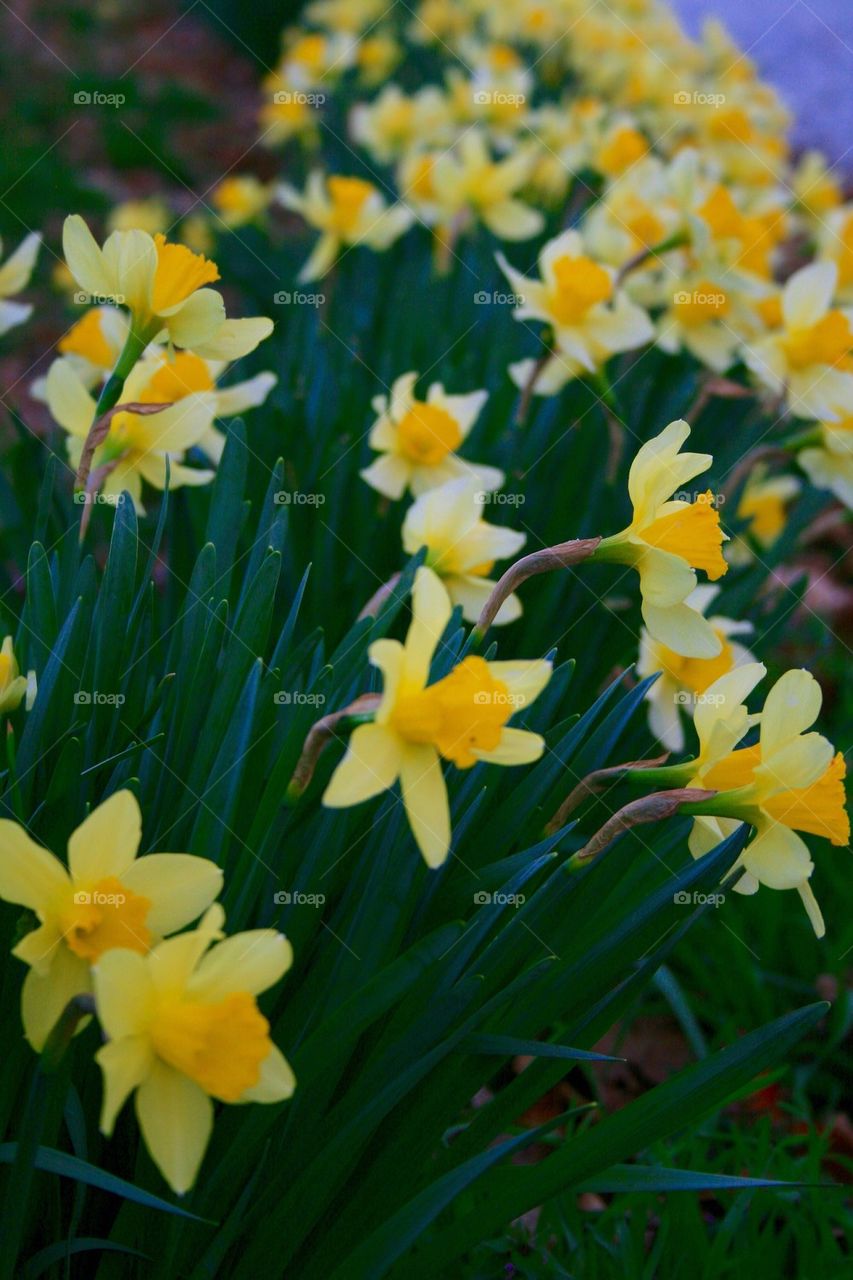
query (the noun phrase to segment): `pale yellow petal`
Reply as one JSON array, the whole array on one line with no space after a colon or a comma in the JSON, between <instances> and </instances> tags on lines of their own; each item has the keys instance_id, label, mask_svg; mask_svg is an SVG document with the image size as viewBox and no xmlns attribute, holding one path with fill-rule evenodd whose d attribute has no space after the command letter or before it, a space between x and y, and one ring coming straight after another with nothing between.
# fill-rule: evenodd
<instances>
[{"instance_id":1,"label":"pale yellow petal","mask_svg":"<svg viewBox=\"0 0 853 1280\"><path fill-rule=\"evenodd\" d=\"M260 342L269 337L273 330L273 323L268 317L248 317L237 319L228 319L207 339L194 345L194 351L204 359L232 361L241 358L256 349ZM261 374L252 382L257 382L261 379L275 379L273 374ZM229 390L237 392L235 387L219 394L227 396ZM221 413L234 412L234 409L227 410L223 408ZM251 403L261 403L260 399Z\"/></svg>"},{"instance_id":2,"label":"pale yellow petal","mask_svg":"<svg viewBox=\"0 0 853 1280\"><path fill-rule=\"evenodd\" d=\"M508 766L528 764L537 760L542 756L545 746L545 741L540 735L521 729L506 726L502 731L499 745L491 751L473 750L473 754L484 762Z\"/></svg>"},{"instance_id":3,"label":"pale yellow petal","mask_svg":"<svg viewBox=\"0 0 853 1280\"><path fill-rule=\"evenodd\" d=\"M137 1115L145 1142L151 1156L164 1178L177 1194L184 1194L194 1183L212 1132L213 1106L210 1099L197 1084L161 1061L155 1060L149 1074L137 1089L135 1101Z\"/></svg>"},{"instance_id":4,"label":"pale yellow petal","mask_svg":"<svg viewBox=\"0 0 853 1280\"><path fill-rule=\"evenodd\" d=\"M51 853L37 844L17 822L0 818L0 899L29 908L40 915L46 914L53 902L69 888L69 877L61 862Z\"/></svg>"},{"instance_id":5,"label":"pale yellow petal","mask_svg":"<svg viewBox=\"0 0 853 1280\"><path fill-rule=\"evenodd\" d=\"M63 253L70 272L81 288L90 294L112 296L118 287L100 248L82 217L78 215L71 215L65 219L63 230Z\"/></svg>"},{"instance_id":6,"label":"pale yellow petal","mask_svg":"<svg viewBox=\"0 0 853 1280\"><path fill-rule=\"evenodd\" d=\"M399 774L401 755L401 745L398 736L387 726L373 723L359 726L351 733L346 753L331 778L322 799L323 805L333 808L348 807L373 797L392 786Z\"/></svg>"},{"instance_id":7,"label":"pale yellow petal","mask_svg":"<svg viewBox=\"0 0 853 1280\"><path fill-rule=\"evenodd\" d=\"M109 1041L96 1052L95 1058L102 1070L103 1088L103 1097L100 1121L100 1131L108 1137L112 1134L116 1117L130 1094L148 1075L153 1065L154 1057L148 1036L138 1035Z\"/></svg>"},{"instance_id":8,"label":"pale yellow petal","mask_svg":"<svg viewBox=\"0 0 853 1280\"><path fill-rule=\"evenodd\" d=\"M76 996L88 993L91 988L89 967L86 961L75 955L63 944L55 949L53 960L47 973L38 973L33 967L28 971L23 984L21 1000L21 1015L26 1037L35 1051L40 1052L47 1038L70 1001Z\"/></svg>"},{"instance_id":9,"label":"pale yellow petal","mask_svg":"<svg viewBox=\"0 0 853 1280\"><path fill-rule=\"evenodd\" d=\"M141 838L141 814L137 800L131 791L124 789L115 793L91 812L81 825L73 832L68 843L69 872L76 883L86 885L107 877L121 878L134 862Z\"/></svg>"},{"instance_id":10,"label":"pale yellow petal","mask_svg":"<svg viewBox=\"0 0 853 1280\"><path fill-rule=\"evenodd\" d=\"M223 883L222 869L211 861L194 855L163 853L147 855L136 860L122 878L122 883L132 892L148 898L151 904L146 920L146 926L161 937L183 928L196 919L207 909L221 891Z\"/></svg>"},{"instance_id":11,"label":"pale yellow petal","mask_svg":"<svg viewBox=\"0 0 853 1280\"><path fill-rule=\"evenodd\" d=\"M188 984L187 995L205 1001L218 1001L235 992L246 992L257 996L278 982L291 966L293 957L292 947L284 935L272 929L257 929L236 934L214 945L200 961Z\"/></svg>"},{"instance_id":12,"label":"pale yellow petal","mask_svg":"<svg viewBox=\"0 0 853 1280\"><path fill-rule=\"evenodd\" d=\"M119 1039L143 1033L148 1024L152 1013L154 989L149 959L137 952L121 948L113 948L103 953L91 970L99 1021L109 1039Z\"/></svg>"},{"instance_id":13,"label":"pale yellow petal","mask_svg":"<svg viewBox=\"0 0 853 1280\"><path fill-rule=\"evenodd\" d=\"M547 659L532 660L490 661L488 667L492 676L506 685L516 712L531 705L547 685L553 672L553 664Z\"/></svg>"},{"instance_id":14,"label":"pale yellow petal","mask_svg":"<svg viewBox=\"0 0 853 1280\"><path fill-rule=\"evenodd\" d=\"M416 572L412 595L412 618L406 638L404 680L417 687L423 687L427 681L433 655L440 641L451 615L452 607L448 594L439 577L430 569L421 566Z\"/></svg>"},{"instance_id":15,"label":"pale yellow petal","mask_svg":"<svg viewBox=\"0 0 853 1280\"><path fill-rule=\"evenodd\" d=\"M220 331L226 320L224 301L218 291L207 288L201 288L194 291L175 314L169 315L165 322L170 339L176 346L200 352L197 348L204 348Z\"/></svg>"},{"instance_id":16,"label":"pale yellow petal","mask_svg":"<svg viewBox=\"0 0 853 1280\"><path fill-rule=\"evenodd\" d=\"M271 1051L261 1063L259 1080L256 1084L245 1091L240 1099L241 1103L255 1102L262 1103L275 1103L289 1098L293 1093L296 1086L296 1080L293 1072L286 1060L274 1044Z\"/></svg>"},{"instance_id":17,"label":"pale yellow petal","mask_svg":"<svg viewBox=\"0 0 853 1280\"><path fill-rule=\"evenodd\" d=\"M440 866L448 856L451 837L450 816L447 792L437 751L430 745L408 744L402 761L400 777L403 799L408 820L416 842L428 866L432 868Z\"/></svg>"}]
</instances>

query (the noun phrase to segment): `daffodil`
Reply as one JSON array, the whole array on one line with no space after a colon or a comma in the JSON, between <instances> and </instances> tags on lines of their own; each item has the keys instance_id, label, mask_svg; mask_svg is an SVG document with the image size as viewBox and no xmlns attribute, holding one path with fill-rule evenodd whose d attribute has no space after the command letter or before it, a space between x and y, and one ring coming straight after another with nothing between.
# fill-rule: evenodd
<instances>
[{"instance_id":1,"label":"daffodil","mask_svg":"<svg viewBox=\"0 0 853 1280\"><path fill-rule=\"evenodd\" d=\"M723 646L711 623L687 602L697 583L695 570L702 569L712 581L722 577L728 568L720 550L725 537L720 527L719 515L711 493L693 495L694 500L671 495L710 466L712 455L679 452L690 434L689 424L680 420L669 424L659 435L641 446L629 470L628 488L633 507L632 521L621 533L603 539L591 558L632 565L640 575L643 619L651 637L674 652L688 658L717 658Z\"/></svg>"},{"instance_id":2,"label":"daffodil","mask_svg":"<svg viewBox=\"0 0 853 1280\"><path fill-rule=\"evenodd\" d=\"M338 175L325 176L315 169L308 177L304 195L288 184L279 184L277 196L284 206L298 213L311 225L322 233L313 251L299 273L298 279L303 282L320 278L328 272L344 247L364 244L375 251L384 251L410 227L414 219L413 212L400 203L389 208L382 194L374 184L362 178Z\"/></svg>"},{"instance_id":3,"label":"daffodil","mask_svg":"<svg viewBox=\"0 0 853 1280\"><path fill-rule=\"evenodd\" d=\"M275 1103L291 1097L296 1084L293 1072L271 1039L269 1022L258 1009L256 997L279 981L292 964L292 950L285 937L270 928L243 932L219 941L224 914L219 906L211 907L198 929L164 941L143 955L138 948L109 950L99 957L93 968L96 1011L107 1042L95 1054L103 1075L104 1092L100 1128L109 1137L118 1114L131 1093L135 1093L135 1112L149 1153L170 1187L181 1195L194 1184L213 1128L214 1099L226 1103Z\"/></svg>"},{"instance_id":4,"label":"daffodil","mask_svg":"<svg viewBox=\"0 0 853 1280\"><path fill-rule=\"evenodd\" d=\"M735 512L737 520L746 522L747 537L735 536L726 550L726 558L730 563L740 565L749 563L755 558L749 543L754 542L762 549L768 549L777 541L786 526L789 506L801 489L801 484L796 477L788 475L768 475L766 466L758 462L751 472L745 484Z\"/></svg>"},{"instance_id":5,"label":"daffodil","mask_svg":"<svg viewBox=\"0 0 853 1280\"><path fill-rule=\"evenodd\" d=\"M409 372L395 379L389 395L376 396L371 404L378 416L369 434L368 444L381 455L360 473L365 482L388 498L399 500L407 489L417 496L450 480L466 475L485 490L497 489L503 481L503 473L495 468L468 462L458 457L455 451L464 441L487 400L488 392L482 390L460 395L448 395L440 383L432 383L423 402L415 397L416 372Z\"/></svg>"},{"instance_id":6,"label":"daffodil","mask_svg":"<svg viewBox=\"0 0 853 1280\"><path fill-rule=\"evenodd\" d=\"M768 692L760 718L759 740L754 746L740 747L702 769L690 784L719 792L710 804L713 812L696 818L690 840L691 851L696 858L708 852L743 821L755 828L755 836L737 862L745 873L734 886L739 893L753 894L761 884L774 889L797 888L818 937L826 930L809 881L814 864L799 831L829 840L834 846L847 846L851 835L844 794L845 761L842 753L835 753L831 743L817 732L807 732L819 714L823 695L817 682L805 669L786 672Z\"/></svg>"},{"instance_id":7,"label":"daffodil","mask_svg":"<svg viewBox=\"0 0 853 1280\"><path fill-rule=\"evenodd\" d=\"M116 500L123 490L128 490L138 511L142 512L142 480L159 489L165 489L167 457L170 465L169 487L208 484L216 473L187 466L182 461L187 449L209 438L217 406L216 396L209 389L190 392L155 414L144 415L123 411L113 414L106 440L95 450L92 473L102 473L101 493ZM52 416L69 435L67 443L70 461L77 467L89 431L96 417L96 402L68 360L61 358L52 363L45 382L45 394ZM174 394L174 379L167 370L163 377L160 357L141 359L125 380L124 403L159 403L159 394Z\"/></svg>"},{"instance_id":8,"label":"daffodil","mask_svg":"<svg viewBox=\"0 0 853 1280\"><path fill-rule=\"evenodd\" d=\"M679 278L679 288L673 292L670 303L657 320L657 344L663 350L673 354L685 349L714 373L723 373L734 363L741 341L736 316L740 301L732 286L709 278L689 276Z\"/></svg>"},{"instance_id":9,"label":"daffodil","mask_svg":"<svg viewBox=\"0 0 853 1280\"><path fill-rule=\"evenodd\" d=\"M227 176L211 192L211 202L225 226L234 229L255 221L265 212L272 198L272 188L262 183L254 175L243 174Z\"/></svg>"},{"instance_id":10,"label":"daffodil","mask_svg":"<svg viewBox=\"0 0 853 1280\"><path fill-rule=\"evenodd\" d=\"M402 537L404 550L411 556L423 547L427 548L426 564L440 577L453 604L461 606L465 620L475 623L495 583L489 577L496 561L515 555L526 542L526 534L490 524L483 519L484 499L488 496L467 477L461 477L422 494L410 507L403 522ZM503 604L494 622L499 625L513 621L521 615L521 602L513 593Z\"/></svg>"},{"instance_id":11,"label":"daffodil","mask_svg":"<svg viewBox=\"0 0 853 1280\"><path fill-rule=\"evenodd\" d=\"M496 255L501 267L521 301L513 313L518 321L538 320L548 324L552 333L556 356L536 387L540 394L552 394L571 377L583 372L595 373L612 354L633 349L652 339L654 331L646 311L632 302L617 285L615 270L586 256L579 232L569 230L544 245L538 257L540 279L528 278L511 266L501 254ZM527 369L526 361L524 367L515 367L513 378L523 385Z\"/></svg>"},{"instance_id":12,"label":"daffodil","mask_svg":"<svg viewBox=\"0 0 853 1280\"><path fill-rule=\"evenodd\" d=\"M157 196L143 199L125 201L114 207L106 219L108 232L142 230L153 236L159 232L165 233L172 222L172 218L167 204Z\"/></svg>"},{"instance_id":13,"label":"daffodil","mask_svg":"<svg viewBox=\"0 0 853 1280\"><path fill-rule=\"evenodd\" d=\"M544 740L535 733L507 726L512 714L530 705L547 684L553 668L548 660L490 662L470 655L437 682L429 684L430 665L453 610L448 593L435 573L423 566L417 571L412 598L412 618L405 644L389 639L376 640L369 649L370 661L383 672L384 690L373 723L360 725L352 733L345 756L336 769L322 799L329 808L346 808L378 795L399 780L407 817L420 851L430 868L442 865L449 853L451 838L450 813L441 760L451 761L457 768L466 769L481 761L514 766L537 760L544 750Z\"/></svg>"},{"instance_id":14,"label":"daffodil","mask_svg":"<svg viewBox=\"0 0 853 1280\"><path fill-rule=\"evenodd\" d=\"M212 861L186 854L162 853L136 857L141 837L141 813L133 793L122 789L93 810L68 841L68 866L35 842L18 823L0 819L0 897L33 911L39 922L15 946L12 953L29 966L22 993L22 1017L27 1039L38 1052L70 999L91 991L91 966L114 947L144 954L161 938L183 928L206 910L222 888L222 872Z\"/></svg>"},{"instance_id":15,"label":"daffodil","mask_svg":"<svg viewBox=\"0 0 853 1280\"><path fill-rule=\"evenodd\" d=\"M792 412L797 416L833 422L853 414L853 339L849 312L832 306L839 270L835 262L821 261L802 268L789 278L782 293L780 327L744 347L744 359L756 378L774 394L786 396Z\"/></svg>"},{"instance_id":16,"label":"daffodil","mask_svg":"<svg viewBox=\"0 0 853 1280\"><path fill-rule=\"evenodd\" d=\"M471 128L461 136L453 150L444 152L435 157L431 167L430 183L439 223L439 235L442 240L452 239L461 231L481 221L497 238L514 241L528 239L542 229L545 219L540 211L532 208L518 197L518 193L531 177L537 158L536 148L522 143L505 159L493 160L484 132L477 128Z\"/></svg>"},{"instance_id":17,"label":"daffodil","mask_svg":"<svg viewBox=\"0 0 853 1280\"><path fill-rule=\"evenodd\" d=\"M31 315L32 305L9 301L12 297L26 288L31 276L41 242L41 234L33 232L27 235L14 251L0 267L0 335L23 322ZM0 240L0 254L2 254L2 244Z\"/></svg>"},{"instance_id":18,"label":"daffodil","mask_svg":"<svg viewBox=\"0 0 853 1280\"><path fill-rule=\"evenodd\" d=\"M27 677L21 675L13 648L13 641L11 636L5 636L0 651L0 713L8 713L16 710L27 693L28 687Z\"/></svg>"},{"instance_id":19,"label":"daffodil","mask_svg":"<svg viewBox=\"0 0 853 1280\"><path fill-rule=\"evenodd\" d=\"M853 511L853 415L835 423L826 423L818 425L818 440L801 449L797 455L797 462L815 487L828 490L849 509Z\"/></svg>"},{"instance_id":20,"label":"daffodil","mask_svg":"<svg viewBox=\"0 0 853 1280\"><path fill-rule=\"evenodd\" d=\"M396 84L388 84L371 103L360 103L353 107L350 118L350 131L354 140L366 149L377 162L383 164L394 162L416 143L421 148L439 145L448 138L451 121L451 114L445 96L437 86L427 86L409 96ZM408 196L404 183L401 189L404 199Z\"/></svg>"},{"instance_id":21,"label":"daffodil","mask_svg":"<svg viewBox=\"0 0 853 1280\"><path fill-rule=\"evenodd\" d=\"M80 215L70 215L65 221L62 240L66 261L78 285L90 295L126 306L130 313L131 333L134 346L132 364L149 342L168 339L172 345L191 350L204 358L235 359L249 352L273 330L268 318L227 319L222 295L207 286L220 278L217 265L181 244L169 243L160 232L153 237L143 230L113 231L100 248Z\"/></svg>"},{"instance_id":22,"label":"daffodil","mask_svg":"<svg viewBox=\"0 0 853 1280\"><path fill-rule=\"evenodd\" d=\"M696 706L702 702L709 687L721 677L735 668L754 661L753 656L735 637L752 633L753 627L748 621L739 621L720 615L711 615L707 620L722 644L719 654L711 658L684 657L656 641L645 628L641 631L637 672L642 677L655 673L661 673L646 693L650 727L656 738L669 750L682 751L685 744L684 728L680 714L681 709L692 715ZM705 616L719 589L712 584L700 584L687 598L684 604Z\"/></svg>"}]
</instances>

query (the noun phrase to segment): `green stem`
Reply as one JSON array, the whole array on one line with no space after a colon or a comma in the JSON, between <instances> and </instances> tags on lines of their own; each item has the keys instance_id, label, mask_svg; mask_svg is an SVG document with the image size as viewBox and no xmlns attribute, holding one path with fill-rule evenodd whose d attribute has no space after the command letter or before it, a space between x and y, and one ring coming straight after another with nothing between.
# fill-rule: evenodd
<instances>
[{"instance_id":1,"label":"green stem","mask_svg":"<svg viewBox=\"0 0 853 1280\"><path fill-rule=\"evenodd\" d=\"M150 340L148 332L139 332L132 326L123 349L113 371L103 387L98 400L95 415L95 422L118 404L127 378Z\"/></svg>"}]
</instances>

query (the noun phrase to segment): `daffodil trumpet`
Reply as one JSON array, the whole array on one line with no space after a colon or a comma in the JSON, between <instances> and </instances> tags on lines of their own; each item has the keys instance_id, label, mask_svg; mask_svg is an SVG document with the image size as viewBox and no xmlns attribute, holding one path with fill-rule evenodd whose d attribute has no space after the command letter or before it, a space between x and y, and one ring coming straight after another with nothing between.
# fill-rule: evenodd
<instances>
[{"instance_id":1,"label":"daffodil trumpet","mask_svg":"<svg viewBox=\"0 0 853 1280\"><path fill-rule=\"evenodd\" d=\"M499 579L484 606L471 637L471 647L479 647L502 605L524 581L535 575L574 566L592 557L601 541L600 536L587 539L575 539L532 553L515 562Z\"/></svg>"},{"instance_id":2,"label":"daffodil trumpet","mask_svg":"<svg viewBox=\"0 0 853 1280\"><path fill-rule=\"evenodd\" d=\"M381 702L381 694L364 694L344 708L321 717L311 728L305 740L301 754L286 791L285 802L293 806L309 786L314 774L317 762L325 747L344 732L354 729L360 725L373 723L375 712Z\"/></svg>"}]
</instances>

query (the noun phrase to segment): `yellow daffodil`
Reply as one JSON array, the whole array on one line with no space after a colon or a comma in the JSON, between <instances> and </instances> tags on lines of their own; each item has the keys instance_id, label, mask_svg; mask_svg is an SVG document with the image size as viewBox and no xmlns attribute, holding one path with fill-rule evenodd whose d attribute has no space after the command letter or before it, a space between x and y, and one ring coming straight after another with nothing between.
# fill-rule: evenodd
<instances>
[{"instance_id":1,"label":"yellow daffodil","mask_svg":"<svg viewBox=\"0 0 853 1280\"><path fill-rule=\"evenodd\" d=\"M165 233L173 220L167 205L163 200L157 197L151 197L146 199L130 200L117 205L110 213L107 219L107 228L108 232L142 230L153 236L159 232Z\"/></svg>"},{"instance_id":2,"label":"yellow daffodil","mask_svg":"<svg viewBox=\"0 0 853 1280\"><path fill-rule=\"evenodd\" d=\"M367 150L373 159L382 164L394 163L415 143L421 148L439 145L447 139L451 121L449 106L442 91L437 86L426 86L409 97L397 84L388 84L371 103L358 103L353 109L350 118L350 131L354 141ZM400 191L404 199L408 198L408 193L403 183Z\"/></svg>"},{"instance_id":3,"label":"yellow daffodil","mask_svg":"<svg viewBox=\"0 0 853 1280\"><path fill-rule=\"evenodd\" d=\"M616 286L614 268L600 264L585 254L581 237L575 230L562 233L544 246L538 256L540 279L528 278L511 266L501 254L496 255L501 267L521 301L513 313L518 321L538 320L550 325L556 354L536 388L540 394L552 394L569 379L585 371L593 373L614 353L633 349L652 339L654 331L647 313L628 299L625 293ZM512 370L515 382L525 385L528 361Z\"/></svg>"},{"instance_id":4,"label":"yellow daffodil","mask_svg":"<svg viewBox=\"0 0 853 1280\"><path fill-rule=\"evenodd\" d=\"M712 465L712 455L679 452L691 433L688 423L676 420L640 448L629 470L628 487L634 514L630 525L619 534L604 538L591 558L632 565L640 575L643 619L651 637L676 653L689 658L717 658L723 645L711 624L686 602L697 585L695 569L702 569L712 581L722 577L728 567L720 551L725 536L720 527L718 512L711 493L694 495L693 502L682 497L667 498Z\"/></svg>"},{"instance_id":5,"label":"yellow daffodil","mask_svg":"<svg viewBox=\"0 0 853 1280\"><path fill-rule=\"evenodd\" d=\"M113 231L101 249L79 214L65 218L63 244L66 261L80 288L91 296L125 305L130 312L132 333L137 355L151 341L168 338L168 342L210 359L235 359L251 350L272 331L272 322L266 318L227 320L222 295L206 286L220 278L216 265L180 244L170 243L159 233L153 237L143 230Z\"/></svg>"},{"instance_id":6,"label":"yellow daffodil","mask_svg":"<svg viewBox=\"0 0 853 1280\"><path fill-rule=\"evenodd\" d=\"M776 395L786 394L791 411L799 417L833 421L853 415L853 339L849 313L832 306L838 274L837 263L822 260L802 268L791 276L783 290L781 304L781 328L745 346L744 359L758 380Z\"/></svg>"},{"instance_id":7,"label":"yellow daffodil","mask_svg":"<svg viewBox=\"0 0 853 1280\"><path fill-rule=\"evenodd\" d=\"M737 535L726 549L726 558L730 563L740 565L749 563L755 558L749 542L754 542L762 549L770 548L778 539L786 526L790 504L800 491L802 484L792 475L768 475L766 466L760 463L754 467L745 484L735 513L738 520L747 522L748 539Z\"/></svg>"},{"instance_id":8,"label":"yellow daffodil","mask_svg":"<svg viewBox=\"0 0 853 1280\"><path fill-rule=\"evenodd\" d=\"M553 668L548 660L488 662L479 657L466 657L445 677L429 685L430 663L453 611L447 592L436 574L423 566L417 571L412 598L413 618L404 644L387 638L372 643L369 652L371 662L383 672L384 692L373 723L358 726L351 735L346 754L335 771L322 800L330 808L348 807L376 796L399 780L408 820L421 853L430 867L440 866L449 854L451 835L449 804L440 762L450 760L457 768L466 769L481 761L507 765L527 764L541 757L545 741L537 734L507 726L511 716L533 702L549 680Z\"/></svg>"},{"instance_id":9,"label":"yellow daffodil","mask_svg":"<svg viewBox=\"0 0 853 1280\"><path fill-rule=\"evenodd\" d=\"M26 288L31 276L41 242L41 234L33 232L26 236L11 255L0 266L0 335L26 320L32 312L32 305L9 301L12 297ZM2 244L0 240L0 254L2 254Z\"/></svg>"},{"instance_id":10,"label":"yellow daffodil","mask_svg":"<svg viewBox=\"0 0 853 1280\"><path fill-rule=\"evenodd\" d=\"M527 535L514 530L489 524L483 518L484 502L489 496L466 476L448 482L421 495L407 511L402 528L403 549L411 556L423 547L427 548L426 564L440 577L453 604L461 606L465 620L476 623L495 583L489 577L496 561L515 555L525 543ZM495 619L497 626L518 619L522 610L518 597L513 593L503 604Z\"/></svg>"},{"instance_id":11,"label":"yellow daffodil","mask_svg":"<svg viewBox=\"0 0 853 1280\"><path fill-rule=\"evenodd\" d=\"M846 773L844 758L823 735L807 731L817 718L823 698L819 684L805 669L786 672L768 692L760 718L759 743L734 750L700 772L691 784L719 792L712 802L714 816L700 816L695 821L689 844L695 858L704 855L744 820L754 827L756 835L737 862L746 872L734 887L740 893L755 894L760 884L776 889L797 888L818 937L826 930L809 882L814 866L807 846L798 832L819 836L838 846L848 845L850 836L843 781Z\"/></svg>"},{"instance_id":12,"label":"yellow daffodil","mask_svg":"<svg viewBox=\"0 0 853 1280\"><path fill-rule=\"evenodd\" d=\"M853 304L853 204L849 203L833 211L821 223L818 232L819 256L836 262L838 268L837 293L838 300L848 305Z\"/></svg>"},{"instance_id":13,"label":"yellow daffodil","mask_svg":"<svg viewBox=\"0 0 853 1280\"><path fill-rule=\"evenodd\" d=\"M0 713L8 713L17 709L28 691L28 682L27 677L20 675L19 667L13 649L13 641L11 636L5 636L0 651Z\"/></svg>"},{"instance_id":14,"label":"yellow daffodil","mask_svg":"<svg viewBox=\"0 0 853 1280\"><path fill-rule=\"evenodd\" d=\"M834 178L823 154L818 151L811 150L804 153L790 178L790 188L796 197L798 209L805 213L810 221L819 222L842 203L842 189L840 183Z\"/></svg>"},{"instance_id":15,"label":"yellow daffodil","mask_svg":"<svg viewBox=\"0 0 853 1280\"><path fill-rule=\"evenodd\" d=\"M199 470L182 464L187 449L209 438L217 408L217 396L210 390L193 390L156 414L144 415L122 411L113 415L107 439L94 451L93 474L103 469L102 494L116 500L123 490L128 490L138 511L144 512L141 495L143 479L159 490L166 487L166 459L170 462L170 488L207 484L215 474L213 470ZM61 358L53 362L45 381L45 396L52 415L70 437L67 443L70 461L77 467L83 447L96 415L96 402L68 360ZM167 368L164 372L161 356L139 360L126 380L123 398L125 403L165 403L157 398L162 394L175 394L175 378Z\"/></svg>"},{"instance_id":16,"label":"yellow daffodil","mask_svg":"<svg viewBox=\"0 0 853 1280\"><path fill-rule=\"evenodd\" d=\"M828 490L849 509L853 511L853 416L849 416L836 423L825 423L818 426L819 440L814 444L810 444L797 454L797 462L815 487Z\"/></svg>"},{"instance_id":17,"label":"yellow daffodil","mask_svg":"<svg viewBox=\"0 0 853 1280\"><path fill-rule=\"evenodd\" d=\"M678 281L680 287L673 292L670 303L657 321L657 344L663 350L673 354L683 349L688 351L698 360L713 372L723 373L734 363L741 341L740 332L734 327L737 322L735 316L739 301L736 293L729 284L706 278L693 278L689 276Z\"/></svg>"},{"instance_id":18,"label":"yellow daffodil","mask_svg":"<svg viewBox=\"0 0 853 1280\"><path fill-rule=\"evenodd\" d=\"M408 488L416 496L465 474L484 490L497 489L503 481L503 473L495 468L468 462L458 457L455 450L464 442L489 395L485 390L449 396L440 383L431 384L425 402L415 397L416 371L401 375L395 380L389 396L379 395L371 403L378 416L369 434L368 444L381 455L359 474L369 485L392 500L399 500Z\"/></svg>"},{"instance_id":19,"label":"yellow daffodil","mask_svg":"<svg viewBox=\"0 0 853 1280\"><path fill-rule=\"evenodd\" d=\"M304 195L288 184L279 184L277 196L284 206L300 214L309 224L323 233L297 277L302 283L320 278L328 272L343 248L363 244L376 251L384 251L411 226L415 215L403 205L388 206L382 194L374 184L362 178L337 175L326 176L315 170L309 175Z\"/></svg>"},{"instance_id":20,"label":"yellow daffodil","mask_svg":"<svg viewBox=\"0 0 853 1280\"><path fill-rule=\"evenodd\" d=\"M22 991L22 1015L26 1036L38 1052L70 999L91 991L91 966L114 947L143 953L164 936L183 928L206 910L222 888L222 872L212 861L186 854L162 853L136 857L141 837L141 814L134 794L125 790L116 793L92 811L68 840L68 868L58 858L34 842L23 827L9 820L0 820L0 897L33 911L39 921L12 950L29 968Z\"/></svg>"},{"instance_id":21,"label":"yellow daffodil","mask_svg":"<svg viewBox=\"0 0 853 1280\"><path fill-rule=\"evenodd\" d=\"M403 51L399 43L393 36L386 34L369 35L358 42L355 53L355 63L362 84L372 87L385 81L402 58Z\"/></svg>"},{"instance_id":22,"label":"yellow daffodil","mask_svg":"<svg viewBox=\"0 0 853 1280\"><path fill-rule=\"evenodd\" d=\"M649 710L649 725L656 738L669 750L682 751L686 742L680 709L692 715L696 705L703 701L709 686L735 668L754 661L753 655L733 637L752 633L753 627L748 621L739 621L720 615L711 615L707 620L721 642L720 654L711 658L684 657L656 641L645 628L641 631L637 672L642 678L659 671L659 677L651 686L646 696ZM709 584L700 584L687 598L684 604L705 616L719 589Z\"/></svg>"},{"instance_id":23,"label":"yellow daffodil","mask_svg":"<svg viewBox=\"0 0 853 1280\"><path fill-rule=\"evenodd\" d=\"M539 233L544 224L543 214L525 203L516 195L531 176L537 159L536 148L522 143L505 159L493 160L485 134L477 127L463 133L454 149L435 156L431 169L431 190L442 239L451 239L469 226L481 222L498 238L506 240L524 240Z\"/></svg>"},{"instance_id":24,"label":"yellow daffodil","mask_svg":"<svg viewBox=\"0 0 853 1280\"><path fill-rule=\"evenodd\" d=\"M293 1095L295 1075L270 1037L269 1022L258 1009L256 997L279 981L292 964L292 950L285 937L271 929L250 930L219 941L224 914L219 906L211 907L198 929L161 942L145 955L137 949L111 949L99 957L93 968L96 1011L107 1040L95 1055L103 1073L104 1093L100 1127L110 1137L118 1113L133 1092L136 1114L146 1146L160 1172L175 1192L182 1195L193 1185L211 1135L214 1113L213 1099L228 1103L276 1103Z\"/></svg>"},{"instance_id":25,"label":"yellow daffodil","mask_svg":"<svg viewBox=\"0 0 853 1280\"><path fill-rule=\"evenodd\" d=\"M233 229L255 221L265 212L272 198L272 188L262 183L254 175L229 175L215 187L211 194L211 202L225 226Z\"/></svg>"}]
</instances>

